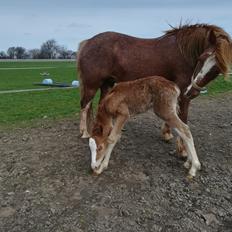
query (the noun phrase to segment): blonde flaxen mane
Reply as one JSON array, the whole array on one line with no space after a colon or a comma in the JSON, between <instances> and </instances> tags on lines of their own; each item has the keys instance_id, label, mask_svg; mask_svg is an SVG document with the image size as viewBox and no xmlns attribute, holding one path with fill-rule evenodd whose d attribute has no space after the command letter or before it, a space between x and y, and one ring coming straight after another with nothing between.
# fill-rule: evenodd
<instances>
[{"instance_id":1,"label":"blonde flaxen mane","mask_svg":"<svg viewBox=\"0 0 232 232\"><path fill-rule=\"evenodd\" d=\"M186 59L186 60L190 60L191 66L195 67L198 58L204 51L206 48L210 47L209 36L210 33L213 32L216 38L216 44L215 53L218 66L222 74L227 75L229 71L232 60L232 41L229 34L225 32L222 28L214 25L202 24L197 24L191 25L185 24L187 25L181 25L178 27L172 27L170 30L166 31L166 35L169 36L175 35L181 52Z\"/></svg>"}]
</instances>

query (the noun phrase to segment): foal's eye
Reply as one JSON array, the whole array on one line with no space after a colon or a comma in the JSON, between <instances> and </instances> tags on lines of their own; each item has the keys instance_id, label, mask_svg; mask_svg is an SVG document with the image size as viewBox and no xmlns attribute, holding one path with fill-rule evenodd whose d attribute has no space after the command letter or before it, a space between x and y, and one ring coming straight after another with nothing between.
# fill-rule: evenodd
<instances>
[{"instance_id":1,"label":"foal's eye","mask_svg":"<svg viewBox=\"0 0 232 232\"><path fill-rule=\"evenodd\" d=\"M93 134L97 135L101 135L103 133L103 129L102 126L97 126L99 127L95 127L93 130Z\"/></svg>"}]
</instances>

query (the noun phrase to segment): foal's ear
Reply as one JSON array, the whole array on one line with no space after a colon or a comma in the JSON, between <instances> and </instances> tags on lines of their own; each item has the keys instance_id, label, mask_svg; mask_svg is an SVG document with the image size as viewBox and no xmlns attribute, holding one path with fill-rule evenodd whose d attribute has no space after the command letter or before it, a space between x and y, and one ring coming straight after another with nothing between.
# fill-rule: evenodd
<instances>
[{"instance_id":1,"label":"foal's ear","mask_svg":"<svg viewBox=\"0 0 232 232\"><path fill-rule=\"evenodd\" d=\"M217 39L215 34L213 30L211 30L208 34L208 41L211 43L209 44L216 45L216 43Z\"/></svg>"}]
</instances>

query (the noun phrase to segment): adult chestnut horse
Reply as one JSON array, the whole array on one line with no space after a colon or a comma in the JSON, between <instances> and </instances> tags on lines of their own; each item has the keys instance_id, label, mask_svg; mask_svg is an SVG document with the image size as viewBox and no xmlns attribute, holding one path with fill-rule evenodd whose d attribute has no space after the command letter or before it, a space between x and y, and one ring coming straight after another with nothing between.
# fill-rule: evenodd
<instances>
[{"instance_id":1,"label":"adult chestnut horse","mask_svg":"<svg viewBox=\"0 0 232 232\"><path fill-rule=\"evenodd\" d=\"M170 29L162 37L151 39L145 39L137 38L122 34L113 32L107 32L99 34L81 43L78 52L78 69L81 86L81 99L80 132L83 138L89 137L88 128L91 124L91 120L92 100L99 88L101 91L101 98L105 95L109 88L112 87L112 81L119 82L128 81L141 78L147 76L160 75L176 83L181 91L179 102L180 109L179 116L183 122L187 123L187 118L190 99L198 96L202 87L212 80L217 77L219 73L227 74L229 66L232 62L232 49L230 36L221 28L214 25L202 24L196 24L194 25L185 25ZM165 123L162 128L162 132L165 139L168 140L172 138L170 129ZM178 151L183 152L182 140L178 140Z\"/></svg>"}]
</instances>

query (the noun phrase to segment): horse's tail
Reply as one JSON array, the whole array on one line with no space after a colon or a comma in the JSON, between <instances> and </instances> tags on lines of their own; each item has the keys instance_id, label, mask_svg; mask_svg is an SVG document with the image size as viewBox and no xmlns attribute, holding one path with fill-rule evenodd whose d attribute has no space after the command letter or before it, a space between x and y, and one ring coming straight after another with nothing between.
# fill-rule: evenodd
<instances>
[{"instance_id":1,"label":"horse's tail","mask_svg":"<svg viewBox=\"0 0 232 232\"><path fill-rule=\"evenodd\" d=\"M80 62L81 53L83 50L83 49L88 41L89 40L84 40L80 42L77 52L77 66L80 86L80 92L81 100L84 94L83 82L82 77L82 72Z\"/></svg>"}]
</instances>

